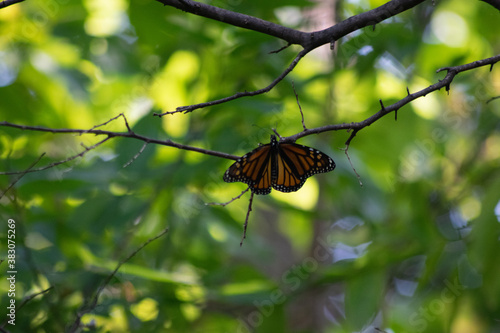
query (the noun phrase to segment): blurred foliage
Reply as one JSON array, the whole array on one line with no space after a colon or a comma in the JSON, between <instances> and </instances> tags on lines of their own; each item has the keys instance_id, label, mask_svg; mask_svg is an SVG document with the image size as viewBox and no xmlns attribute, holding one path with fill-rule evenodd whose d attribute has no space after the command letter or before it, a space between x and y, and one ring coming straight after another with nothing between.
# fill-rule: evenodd
<instances>
[{"instance_id":1,"label":"blurred foliage","mask_svg":"<svg viewBox=\"0 0 500 333\"><path fill-rule=\"evenodd\" d=\"M82 317L83 331L116 332L375 332L377 327L385 332L495 332L500 330L500 267L498 263L500 222L500 100L486 101L500 94L500 69L484 67L457 75L449 92L437 91L400 109L396 122L392 114L359 132L348 150L353 166L361 176L362 188L342 149L349 133L331 131L299 141L327 152L338 163L335 172L312 177L299 192L255 197L244 245L239 247L249 194L225 207L205 205L210 202L224 202L239 194L245 185L224 183L221 176L232 161L151 144L133 161L144 143L115 137L83 157L44 171L25 174L0 201L0 259L7 259L7 219L16 220L16 303L53 285L51 290L32 299L17 311L16 326L6 325L8 332L63 332L76 320L76 315L120 261L168 226L169 232L140 251L118 271L102 294L96 307ZM338 41L333 52L326 46L308 55L282 83L265 95L241 99L194 112L158 118L151 114L263 87L280 74L298 51L294 46L274 55L268 53L285 45L280 40L175 10L152 0L81 1L31 0L0 10L0 120L21 124L62 128L91 128L123 112L135 132L150 137L241 155L267 141L273 127L286 137L302 130L300 116L291 85L293 79L308 127L363 120L379 110L379 98L387 105L404 97L407 90L420 90L444 77L436 69L461 64L499 54L498 24L500 12L481 1L452 0L428 2L370 28L361 29ZM70 157L102 139L91 135L57 135L0 127L0 171L23 171L46 151L36 168ZM329 24L380 5L386 1L341 1L316 20L314 7L325 3L296 0L278 5L270 1L210 1L214 5L298 28L317 20ZM1 277L0 322L8 303L8 281ZM102 128L125 132L121 117ZM1 176L1 192L20 176ZM8 269L5 261L0 266L3 277Z\"/></svg>"}]
</instances>

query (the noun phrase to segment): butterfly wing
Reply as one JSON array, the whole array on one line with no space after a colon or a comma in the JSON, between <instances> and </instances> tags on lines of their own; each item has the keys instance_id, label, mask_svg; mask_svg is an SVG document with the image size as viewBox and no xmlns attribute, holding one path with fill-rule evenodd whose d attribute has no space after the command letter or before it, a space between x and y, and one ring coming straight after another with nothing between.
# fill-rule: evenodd
<instances>
[{"instance_id":1,"label":"butterfly wing","mask_svg":"<svg viewBox=\"0 0 500 333\"><path fill-rule=\"evenodd\" d=\"M277 141L275 136L271 136L271 143L262 146L241 157L225 172L223 179L227 182L242 182L247 183L254 194L269 194L272 188L282 192L291 192L296 191L302 187L308 177L318 173L322 173L332 171L335 167L334 161L327 155L313 148L293 143L285 143L281 144Z\"/></svg>"},{"instance_id":2,"label":"butterfly wing","mask_svg":"<svg viewBox=\"0 0 500 333\"><path fill-rule=\"evenodd\" d=\"M289 161L287 157L284 158L280 153L277 157L276 168L276 178L273 179L272 186L275 189L282 192L291 192L296 191L302 187L306 180L306 178L303 179L294 172L294 165Z\"/></svg>"},{"instance_id":3,"label":"butterfly wing","mask_svg":"<svg viewBox=\"0 0 500 333\"><path fill-rule=\"evenodd\" d=\"M266 144L244 155L233 164L229 168L225 173L223 179L226 182L242 182L248 184L251 190L256 194L269 194L271 191L271 144Z\"/></svg>"},{"instance_id":4,"label":"butterfly wing","mask_svg":"<svg viewBox=\"0 0 500 333\"><path fill-rule=\"evenodd\" d=\"M272 181L272 187L277 190L283 192L291 192L296 191L302 187L308 177L318 173L323 173L331 171L335 168L335 163L329 156L316 149L309 147L293 143L279 144L277 160L276 164L277 166L276 178Z\"/></svg>"}]
</instances>

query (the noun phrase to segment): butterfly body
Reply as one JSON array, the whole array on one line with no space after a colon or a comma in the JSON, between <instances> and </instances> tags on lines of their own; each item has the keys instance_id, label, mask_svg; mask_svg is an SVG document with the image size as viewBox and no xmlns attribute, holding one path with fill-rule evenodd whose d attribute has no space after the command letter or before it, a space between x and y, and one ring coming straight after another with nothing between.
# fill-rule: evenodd
<instances>
[{"instance_id":1,"label":"butterfly body","mask_svg":"<svg viewBox=\"0 0 500 333\"><path fill-rule=\"evenodd\" d=\"M322 173L332 171L335 167L334 161L327 155L313 148L293 143L279 143L274 135L271 135L271 142L261 146L243 156L234 163L225 173L223 179L227 182L242 182L247 183L253 193L265 195L270 193L272 188L282 192L291 192L296 191L302 187L308 177L318 173Z\"/></svg>"}]
</instances>

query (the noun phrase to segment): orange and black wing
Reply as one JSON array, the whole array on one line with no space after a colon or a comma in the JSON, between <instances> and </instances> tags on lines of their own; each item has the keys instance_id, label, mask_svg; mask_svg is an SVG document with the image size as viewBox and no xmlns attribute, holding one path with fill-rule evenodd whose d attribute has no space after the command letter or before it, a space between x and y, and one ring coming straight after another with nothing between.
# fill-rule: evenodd
<instances>
[{"instance_id":1,"label":"orange and black wing","mask_svg":"<svg viewBox=\"0 0 500 333\"><path fill-rule=\"evenodd\" d=\"M278 144L278 155L276 161L276 171L272 183L272 187L277 190L283 192L291 192L296 191L302 187L307 178L315 174L328 172L334 170L335 164L333 160L327 155L316 149L309 147L293 143Z\"/></svg>"},{"instance_id":2,"label":"orange and black wing","mask_svg":"<svg viewBox=\"0 0 500 333\"><path fill-rule=\"evenodd\" d=\"M226 182L242 182L248 184L252 192L256 194L269 194L271 191L271 168L272 170L271 161L271 144L266 144L244 155L233 164L229 168L225 173L223 179Z\"/></svg>"}]
</instances>

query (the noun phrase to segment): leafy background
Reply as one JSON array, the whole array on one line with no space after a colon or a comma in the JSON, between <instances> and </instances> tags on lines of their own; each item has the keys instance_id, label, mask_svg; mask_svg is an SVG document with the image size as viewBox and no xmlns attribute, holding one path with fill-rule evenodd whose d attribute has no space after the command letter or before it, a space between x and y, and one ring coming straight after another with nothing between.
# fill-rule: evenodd
<instances>
[{"instance_id":1,"label":"leafy background","mask_svg":"<svg viewBox=\"0 0 500 333\"><path fill-rule=\"evenodd\" d=\"M82 316L83 330L122 332L376 332L500 332L499 234L500 228L500 101L486 101L500 94L500 70L484 67L457 75L449 93L440 90L399 109L397 122L391 114L358 133L348 150L353 165L361 177L362 188L342 149L349 134L338 131L305 138L299 142L327 152L338 163L335 172L312 177L298 193L254 197L247 238L239 248L249 195L225 207L205 205L211 202L224 202L242 192L244 184L225 184L221 177L231 161L197 153L151 144L134 160L143 143L123 138L113 139L82 157L48 170L26 174L1 200L1 259L6 259L7 219L16 220L17 305L28 296L54 286L50 291L33 299L17 311L16 325L2 328L11 332L56 332L68 330L83 307L121 260L168 226L169 233L148 245L121 267L102 294L96 307ZM151 137L241 155L268 141L271 127L288 136L301 131L300 116L291 85L293 80L309 128L336 123L361 121L380 109L379 98L387 105L404 97L407 92L421 89L444 77L435 70L489 57L499 52L498 25L500 13L484 2L459 0L428 2L370 28L360 30L339 41L332 52L326 46L306 56L288 78L269 93L183 114L158 118L151 114L230 95L237 91L261 89L281 73L299 49L292 47L277 54L268 54L284 45L279 40L165 7L154 1L99 1L31 0L0 10L0 119L20 124L62 128L91 128L123 112L135 132ZM334 4L294 0L281 5L267 1L216 1L211 4L296 28L318 28L318 22L331 23L380 5L383 1L338 1ZM54 135L0 127L0 170L23 171L46 151L37 167L68 158L101 139L90 135ZM7 279L0 279L2 319L9 300ZM104 127L109 130L126 131L123 121L119 118ZM0 188L4 191L18 176L0 176Z\"/></svg>"}]
</instances>

